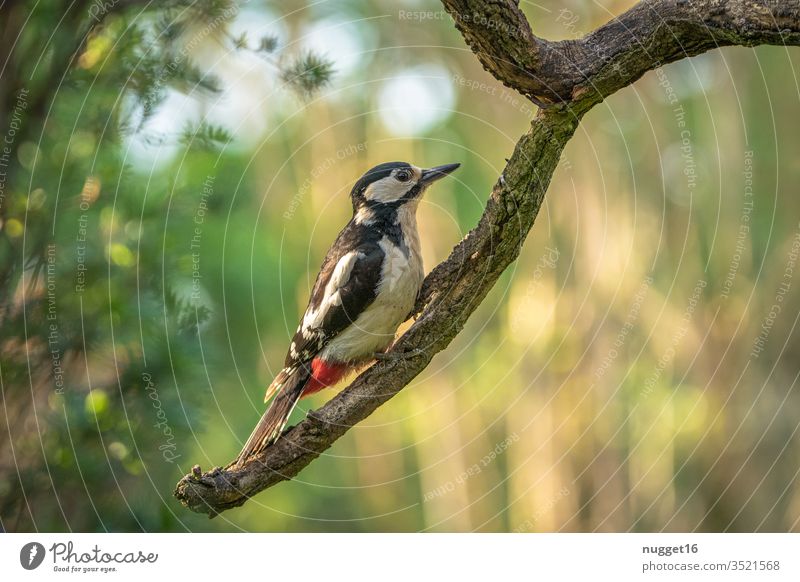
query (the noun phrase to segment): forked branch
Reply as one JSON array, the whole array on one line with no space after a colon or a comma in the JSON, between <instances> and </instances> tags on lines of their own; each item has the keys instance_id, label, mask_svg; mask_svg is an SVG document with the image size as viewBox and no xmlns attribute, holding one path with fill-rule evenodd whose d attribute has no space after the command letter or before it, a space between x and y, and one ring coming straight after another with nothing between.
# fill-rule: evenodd
<instances>
[{"instance_id":1,"label":"forked branch","mask_svg":"<svg viewBox=\"0 0 800 582\"><path fill-rule=\"evenodd\" d=\"M658 66L725 45L800 44L800 0L645 0L619 17L579 40L551 42L536 37L516 3L509 0L442 0L468 44L490 74L542 106L527 133L520 140L492 191L479 223L427 277L419 300L417 322L394 344L393 352L404 352L407 357L371 367L356 378L351 385L282 436L260 456L251 458L241 466L187 474L178 484L174 495L191 510L212 515L243 504L248 498L281 481L291 479L349 430L397 393L428 365L434 355L449 345L510 263L515 260L537 214L563 149L588 109Z\"/></svg>"}]
</instances>

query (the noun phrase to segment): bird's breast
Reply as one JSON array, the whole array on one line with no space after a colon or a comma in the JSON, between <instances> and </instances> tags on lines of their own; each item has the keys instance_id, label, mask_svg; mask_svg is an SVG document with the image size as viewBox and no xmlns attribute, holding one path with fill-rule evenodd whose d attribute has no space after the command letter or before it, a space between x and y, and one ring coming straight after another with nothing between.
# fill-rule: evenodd
<instances>
[{"instance_id":1,"label":"bird's breast","mask_svg":"<svg viewBox=\"0 0 800 582\"><path fill-rule=\"evenodd\" d=\"M405 205L397 212L397 224L400 228L400 240L393 240L389 237L384 237L379 243L385 257L382 267L381 282L377 290L376 304L379 300L386 306L388 312L403 311L396 316L402 318L395 325L395 329L405 318L413 307L424 277L424 272L419 238L416 223L416 205ZM396 309L392 308L396 303Z\"/></svg>"},{"instance_id":2,"label":"bird's breast","mask_svg":"<svg viewBox=\"0 0 800 582\"><path fill-rule=\"evenodd\" d=\"M378 242L384 254L379 281L374 301L357 317L355 322L349 326L327 345L321 354L324 359L345 362L352 362L367 359L374 353L385 349L393 340L398 327L408 316L414 305L424 277L423 265L418 240L406 240L399 244L394 244L387 236Z\"/></svg>"}]
</instances>

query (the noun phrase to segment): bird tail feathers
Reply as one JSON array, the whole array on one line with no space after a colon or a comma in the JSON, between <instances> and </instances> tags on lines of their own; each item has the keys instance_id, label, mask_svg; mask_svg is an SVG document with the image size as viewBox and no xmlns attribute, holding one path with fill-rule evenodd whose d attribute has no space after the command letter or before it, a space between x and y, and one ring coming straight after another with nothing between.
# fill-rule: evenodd
<instances>
[{"instance_id":1,"label":"bird tail feathers","mask_svg":"<svg viewBox=\"0 0 800 582\"><path fill-rule=\"evenodd\" d=\"M264 403L269 402L281 389L286 381L297 371L297 367L284 367L274 379L267 389L264 398Z\"/></svg>"},{"instance_id":2,"label":"bird tail feathers","mask_svg":"<svg viewBox=\"0 0 800 582\"><path fill-rule=\"evenodd\" d=\"M283 370L271 385L267 395L276 394L270 405L254 429L236 460L235 464L240 464L253 455L260 453L267 447L277 440L281 434L311 375L311 371L308 366L303 365L291 371Z\"/></svg>"}]
</instances>

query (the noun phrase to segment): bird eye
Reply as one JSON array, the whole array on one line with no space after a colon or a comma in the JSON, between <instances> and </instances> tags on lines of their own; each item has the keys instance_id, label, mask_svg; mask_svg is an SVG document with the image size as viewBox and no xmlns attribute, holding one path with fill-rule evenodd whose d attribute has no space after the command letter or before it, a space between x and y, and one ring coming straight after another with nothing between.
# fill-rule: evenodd
<instances>
[{"instance_id":1,"label":"bird eye","mask_svg":"<svg viewBox=\"0 0 800 582\"><path fill-rule=\"evenodd\" d=\"M397 172L396 177L399 181L404 182L405 182L409 181L411 177L410 173L404 170Z\"/></svg>"}]
</instances>

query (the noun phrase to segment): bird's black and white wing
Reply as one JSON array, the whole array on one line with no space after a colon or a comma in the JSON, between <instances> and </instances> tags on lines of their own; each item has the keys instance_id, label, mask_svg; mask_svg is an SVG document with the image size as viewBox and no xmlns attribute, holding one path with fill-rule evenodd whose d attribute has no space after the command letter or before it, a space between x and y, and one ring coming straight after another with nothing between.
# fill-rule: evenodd
<instances>
[{"instance_id":1,"label":"bird's black and white wing","mask_svg":"<svg viewBox=\"0 0 800 582\"><path fill-rule=\"evenodd\" d=\"M357 320L358 316L375 300L385 253L377 243L367 242L359 246L335 245L324 261L311 293L309 304L293 338L286 358L284 367L267 390L266 401L280 389L285 379L299 367L307 363L324 348L329 341Z\"/></svg>"},{"instance_id":2,"label":"bird's black and white wing","mask_svg":"<svg viewBox=\"0 0 800 582\"><path fill-rule=\"evenodd\" d=\"M365 244L350 251L324 265L315 284L308 307L295 335L287 357L287 364L308 360L320 351L326 343L355 321L362 312L374 301L381 271L384 254L382 249L376 244Z\"/></svg>"}]
</instances>

